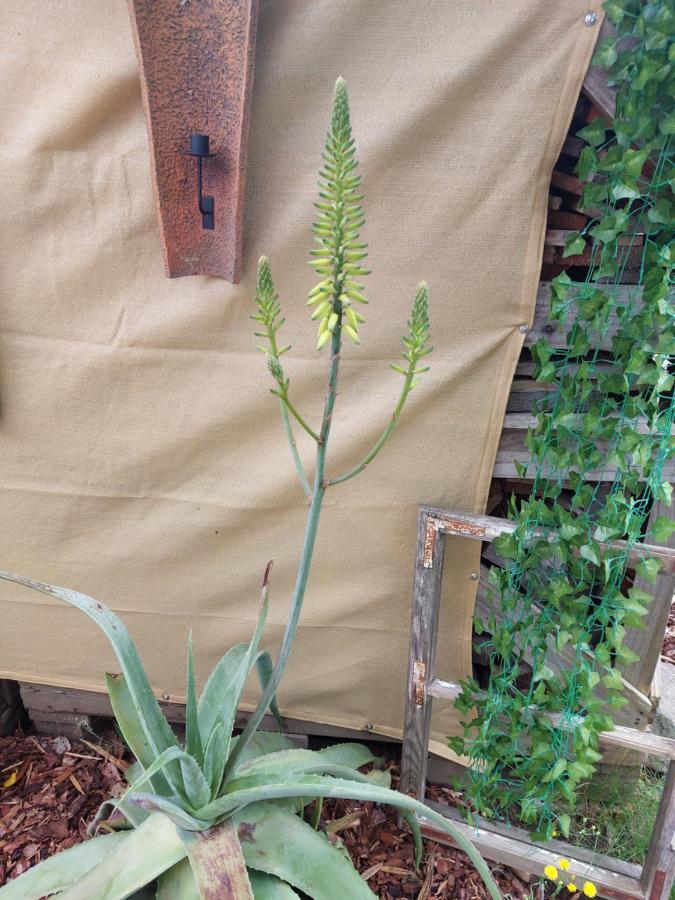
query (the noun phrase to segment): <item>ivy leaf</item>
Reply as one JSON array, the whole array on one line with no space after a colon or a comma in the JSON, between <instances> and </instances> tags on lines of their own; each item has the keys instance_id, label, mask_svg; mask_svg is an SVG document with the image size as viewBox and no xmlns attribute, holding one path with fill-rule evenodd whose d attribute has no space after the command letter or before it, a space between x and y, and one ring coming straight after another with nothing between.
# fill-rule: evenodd
<instances>
[{"instance_id":1,"label":"ivy leaf","mask_svg":"<svg viewBox=\"0 0 675 900\"><path fill-rule=\"evenodd\" d=\"M596 117L592 122L577 132L577 136L584 140L593 147L597 147L604 142L608 121L602 117ZM614 51L614 58L616 58L616 54Z\"/></svg>"},{"instance_id":2,"label":"ivy leaf","mask_svg":"<svg viewBox=\"0 0 675 900\"><path fill-rule=\"evenodd\" d=\"M668 482L664 480L659 486L656 492L656 497L664 502L668 506L670 506L672 502L672 494L673 490L672 485Z\"/></svg>"},{"instance_id":3,"label":"ivy leaf","mask_svg":"<svg viewBox=\"0 0 675 900\"><path fill-rule=\"evenodd\" d=\"M542 781L548 783L556 780L567 770L567 760L564 758L559 758L551 770L547 774L543 776Z\"/></svg>"},{"instance_id":4,"label":"ivy leaf","mask_svg":"<svg viewBox=\"0 0 675 900\"><path fill-rule=\"evenodd\" d=\"M652 558L648 559L645 559L636 564L635 569L637 575L644 578L651 583L654 583L661 568L661 564L659 560Z\"/></svg>"},{"instance_id":5,"label":"ivy leaf","mask_svg":"<svg viewBox=\"0 0 675 900\"><path fill-rule=\"evenodd\" d=\"M659 130L665 135L670 135L675 134L675 110L664 117L659 123Z\"/></svg>"},{"instance_id":6,"label":"ivy leaf","mask_svg":"<svg viewBox=\"0 0 675 900\"><path fill-rule=\"evenodd\" d=\"M563 258L568 256L579 255L584 252L586 245L582 236L577 232L572 232L566 237L563 254Z\"/></svg>"},{"instance_id":7,"label":"ivy leaf","mask_svg":"<svg viewBox=\"0 0 675 900\"><path fill-rule=\"evenodd\" d=\"M659 515L655 520L652 526L650 534L651 540L658 544L663 544L667 543L670 537L675 531L675 520L663 515Z\"/></svg>"},{"instance_id":8,"label":"ivy leaf","mask_svg":"<svg viewBox=\"0 0 675 900\"><path fill-rule=\"evenodd\" d=\"M591 562L598 566L600 565L600 558L597 549L597 545L591 544L584 544L579 551L581 556Z\"/></svg>"},{"instance_id":9,"label":"ivy leaf","mask_svg":"<svg viewBox=\"0 0 675 900\"><path fill-rule=\"evenodd\" d=\"M565 838L569 839L570 834L571 818L569 814L563 812L558 818L558 824L561 832Z\"/></svg>"}]
</instances>

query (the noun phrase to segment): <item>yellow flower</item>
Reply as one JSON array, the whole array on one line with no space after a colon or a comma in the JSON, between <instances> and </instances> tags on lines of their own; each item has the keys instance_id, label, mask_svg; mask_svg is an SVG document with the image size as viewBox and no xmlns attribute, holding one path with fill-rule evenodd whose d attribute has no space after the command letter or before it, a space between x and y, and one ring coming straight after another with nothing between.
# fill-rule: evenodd
<instances>
[{"instance_id":1,"label":"yellow flower","mask_svg":"<svg viewBox=\"0 0 675 900\"><path fill-rule=\"evenodd\" d=\"M558 876L558 871L556 867L552 865L547 865L544 870L544 874L546 878L553 881L557 880Z\"/></svg>"},{"instance_id":2,"label":"yellow flower","mask_svg":"<svg viewBox=\"0 0 675 900\"><path fill-rule=\"evenodd\" d=\"M559 866L563 871L567 871L570 867L570 861L564 858L559 860Z\"/></svg>"},{"instance_id":3,"label":"yellow flower","mask_svg":"<svg viewBox=\"0 0 675 900\"><path fill-rule=\"evenodd\" d=\"M570 893L573 893L577 891L577 885L571 882L566 885L567 889Z\"/></svg>"},{"instance_id":4,"label":"yellow flower","mask_svg":"<svg viewBox=\"0 0 675 900\"><path fill-rule=\"evenodd\" d=\"M587 897L592 898L596 896L597 890L595 884L591 882L586 881L583 886L583 892Z\"/></svg>"}]
</instances>

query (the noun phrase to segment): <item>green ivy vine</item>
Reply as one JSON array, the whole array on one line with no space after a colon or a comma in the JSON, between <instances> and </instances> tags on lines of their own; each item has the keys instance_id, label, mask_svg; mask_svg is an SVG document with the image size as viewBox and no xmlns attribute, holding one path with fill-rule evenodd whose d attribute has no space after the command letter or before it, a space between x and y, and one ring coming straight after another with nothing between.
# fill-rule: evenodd
<instances>
[{"instance_id":1,"label":"green ivy vine","mask_svg":"<svg viewBox=\"0 0 675 900\"><path fill-rule=\"evenodd\" d=\"M491 570L492 586L504 617L475 625L489 632L490 682L485 691L472 678L464 682L456 705L465 716L463 737L451 739L451 746L472 760L469 795L479 810L518 818L534 825L533 839L548 839L558 831L568 835L571 810L580 786L592 777L601 758L598 734L613 727L613 712L627 703L621 669L639 658L624 642L628 628L641 627L652 597L635 585L628 555L639 541L664 542L675 528L669 516L657 517L646 534L646 523L654 501L670 504L672 491L663 466L673 454L675 343L672 279L675 244L673 136L675 132L675 11L673 4L609 0L604 8L618 35L599 45L595 61L605 67L618 93L615 119L596 118L579 133L586 143L576 169L584 185L581 206L591 217L584 231L569 236L564 255L578 254L591 241L591 263L585 283L572 281L565 272L553 280L551 318L571 323L564 352L541 340L532 348L536 379L553 387L526 440L533 463L520 473L534 479L531 494L524 502L511 498L509 514L517 527L496 542L496 550L508 563ZM657 559L643 557L634 573L653 583L660 568ZM621 284L629 258L641 260L638 285ZM612 481L597 481L593 475L602 470L613 472ZM522 678L525 665L531 669L531 678Z\"/></svg>"}]
</instances>

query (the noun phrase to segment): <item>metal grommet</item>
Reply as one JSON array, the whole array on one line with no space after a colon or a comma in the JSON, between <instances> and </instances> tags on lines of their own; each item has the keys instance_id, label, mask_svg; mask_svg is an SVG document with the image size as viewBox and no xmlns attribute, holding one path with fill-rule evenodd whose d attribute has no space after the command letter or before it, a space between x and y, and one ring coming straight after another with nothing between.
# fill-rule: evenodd
<instances>
[{"instance_id":1,"label":"metal grommet","mask_svg":"<svg viewBox=\"0 0 675 900\"><path fill-rule=\"evenodd\" d=\"M366 730L371 731L375 730L374 729L374 724L370 722L366 723Z\"/></svg>"},{"instance_id":2,"label":"metal grommet","mask_svg":"<svg viewBox=\"0 0 675 900\"><path fill-rule=\"evenodd\" d=\"M162 700L166 702L170 701L170 695L165 693L163 694L162 695Z\"/></svg>"},{"instance_id":3,"label":"metal grommet","mask_svg":"<svg viewBox=\"0 0 675 900\"><path fill-rule=\"evenodd\" d=\"M474 581L480 580L479 579L479 574L476 572L472 572L470 575L470 579Z\"/></svg>"},{"instance_id":4,"label":"metal grommet","mask_svg":"<svg viewBox=\"0 0 675 900\"><path fill-rule=\"evenodd\" d=\"M528 324L524 323L519 326L519 330L522 334L526 334L530 331L530 327Z\"/></svg>"},{"instance_id":5,"label":"metal grommet","mask_svg":"<svg viewBox=\"0 0 675 900\"><path fill-rule=\"evenodd\" d=\"M594 11L589 11L585 16L584 20L584 24L589 27L594 26L597 22L597 15Z\"/></svg>"}]
</instances>

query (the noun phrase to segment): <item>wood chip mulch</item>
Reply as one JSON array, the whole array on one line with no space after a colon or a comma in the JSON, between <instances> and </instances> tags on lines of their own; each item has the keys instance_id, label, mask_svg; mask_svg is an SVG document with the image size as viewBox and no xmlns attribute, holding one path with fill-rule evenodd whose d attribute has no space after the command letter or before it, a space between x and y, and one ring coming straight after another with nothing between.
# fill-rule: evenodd
<instances>
[{"instance_id":1,"label":"wood chip mulch","mask_svg":"<svg viewBox=\"0 0 675 900\"><path fill-rule=\"evenodd\" d=\"M358 870L373 892L382 900L397 900L402 897L422 900L489 900L489 895L479 875L463 852L429 841L424 840L424 853L420 869L415 871L413 840L406 826L398 828L396 814L386 807L346 800L326 800L320 824L331 840L345 848ZM509 868L490 865L493 875L505 897L530 899L534 895L529 883L522 881ZM461 802L461 795L448 788L429 787L429 797L455 806Z\"/></svg>"},{"instance_id":2,"label":"wood chip mulch","mask_svg":"<svg viewBox=\"0 0 675 900\"><path fill-rule=\"evenodd\" d=\"M46 858L83 840L86 836L86 828L102 802L121 789L122 775L128 764L107 750L85 741L70 741L64 737L51 738L17 735L0 738L0 885Z\"/></svg>"},{"instance_id":3,"label":"wood chip mulch","mask_svg":"<svg viewBox=\"0 0 675 900\"><path fill-rule=\"evenodd\" d=\"M0 885L44 859L85 839L88 826L102 801L118 793L123 787L123 774L129 763L121 758L123 748L107 745L108 749L86 741L69 741L66 737L15 736L0 739ZM407 827L398 829L395 813L369 802L326 801L321 823L332 841L344 847L373 891L380 899L411 898L418 900L485 900L489 897L477 873L463 853L425 840L424 859L419 870L415 871L413 842ZM493 870L505 897L530 898L529 888L506 868ZM450 803L461 798L447 788L435 788L430 791L442 792L436 798Z\"/></svg>"}]
</instances>

